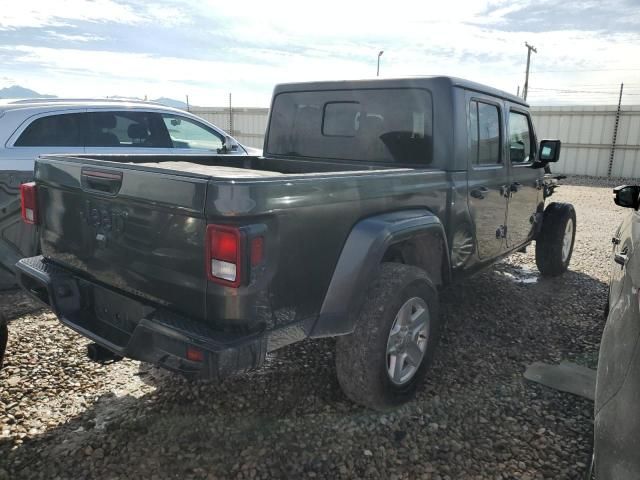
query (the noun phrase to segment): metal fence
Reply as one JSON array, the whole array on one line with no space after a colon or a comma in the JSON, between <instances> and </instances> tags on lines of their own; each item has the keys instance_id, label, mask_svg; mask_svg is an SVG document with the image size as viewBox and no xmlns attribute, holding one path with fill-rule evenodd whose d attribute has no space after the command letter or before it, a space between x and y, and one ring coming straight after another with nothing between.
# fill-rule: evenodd
<instances>
[{"instance_id":1,"label":"metal fence","mask_svg":"<svg viewBox=\"0 0 640 480\"><path fill-rule=\"evenodd\" d=\"M551 168L554 172L577 175L640 178L640 105L623 107L618 113L617 106L575 106L531 107L533 118L539 138L559 138L562 142L560 161Z\"/></svg>"},{"instance_id":2,"label":"metal fence","mask_svg":"<svg viewBox=\"0 0 640 480\"><path fill-rule=\"evenodd\" d=\"M562 139L561 159L553 168L554 172L576 175L640 178L640 105L623 107L619 113L616 106L574 106L532 107L531 110L539 139ZM228 131L243 144L254 147L262 148L268 115L268 108L192 107L192 112ZM614 146L614 131L616 138Z\"/></svg>"},{"instance_id":3,"label":"metal fence","mask_svg":"<svg viewBox=\"0 0 640 480\"><path fill-rule=\"evenodd\" d=\"M268 114L269 108L251 108L207 107L191 107L190 112L201 117L223 129L229 133L240 142L245 145L262 149L265 130L266 130Z\"/></svg>"}]
</instances>

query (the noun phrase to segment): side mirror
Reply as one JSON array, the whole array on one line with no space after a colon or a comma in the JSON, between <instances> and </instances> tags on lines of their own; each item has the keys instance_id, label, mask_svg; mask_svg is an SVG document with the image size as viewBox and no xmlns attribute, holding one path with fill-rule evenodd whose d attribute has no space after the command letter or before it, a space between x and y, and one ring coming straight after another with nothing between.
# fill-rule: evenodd
<instances>
[{"instance_id":1,"label":"side mirror","mask_svg":"<svg viewBox=\"0 0 640 480\"><path fill-rule=\"evenodd\" d=\"M545 164L557 162L559 158L561 146L561 140L543 140L540 142L539 155L539 162Z\"/></svg>"},{"instance_id":2,"label":"side mirror","mask_svg":"<svg viewBox=\"0 0 640 480\"><path fill-rule=\"evenodd\" d=\"M614 201L616 205L627 208L633 208L637 211L640 206L640 186L625 186L619 186L613 189L614 197Z\"/></svg>"},{"instance_id":3,"label":"side mirror","mask_svg":"<svg viewBox=\"0 0 640 480\"><path fill-rule=\"evenodd\" d=\"M227 135L225 138L224 142L222 147L216 151L220 154L228 154L232 152L235 152L239 150L239 145L236 140L231 137Z\"/></svg>"}]
</instances>

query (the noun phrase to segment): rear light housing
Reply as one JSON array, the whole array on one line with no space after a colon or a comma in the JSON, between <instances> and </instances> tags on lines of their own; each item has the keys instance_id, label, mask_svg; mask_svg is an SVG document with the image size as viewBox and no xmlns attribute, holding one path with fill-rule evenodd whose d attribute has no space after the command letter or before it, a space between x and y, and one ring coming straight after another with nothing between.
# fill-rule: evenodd
<instances>
[{"instance_id":1,"label":"rear light housing","mask_svg":"<svg viewBox=\"0 0 640 480\"><path fill-rule=\"evenodd\" d=\"M201 350L197 348L188 345L186 353L186 357L189 361L196 362L203 362L204 360L204 352Z\"/></svg>"},{"instance_id":2,"label":"rear light housing","mask_svg":"<svg viewBox=\"0 0 640 480\"><path fill-rule=\"evenodd\" d=\"M207 226L206 233L206 267L208 279L213 282L223 285L237 288L242 285L250 283L253 270L265 262L265 250L264 229L254 226L244 226L240 228L232 226L212 224Z\"/></svg>"},{"instance_id":3,"label":"rear light housing","mask_svg":"<svg viewBox=\"0 0 640 480\"><path fill-rule=\"evenodd\" d=\"M28 224L38 224L37 197L37 191L35 182L20 184L21 206L21 215L24 222Z\"/></svg>"},{"instance_id":4,"label":"rear light housing","mask_svg":"<svg viewBox=\"0 0 640 480\"><path fill-rule=\"evenodd\" d=\"M243 271L243 248L244 240L242 232L237 228L228 226L212 225L208 225L206 233L207 265L207 272L209 280L224 285L237 288L241 283Z\"/></svg>"},{"instance_id":5,"label":"rear light housing","mask_svg":"<svg viewBox=\"0 0 640 480\"><path fill-rule=\"evenodd\" d=\"M251 266L255 267L262 263L264 256L264 237L258 236L251 239L251 251L250 256L251 262Z\"/></svg>"}]
</instances>

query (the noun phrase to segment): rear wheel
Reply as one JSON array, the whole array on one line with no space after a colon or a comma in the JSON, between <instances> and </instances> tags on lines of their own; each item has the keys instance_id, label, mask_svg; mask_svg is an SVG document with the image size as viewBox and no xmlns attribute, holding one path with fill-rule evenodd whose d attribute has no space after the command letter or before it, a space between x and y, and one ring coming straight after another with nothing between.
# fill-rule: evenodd
<instances>
[{"instance_id":1,"label":"rear wheel","mask_svg":"<svg viewBox=\"0 0 640 480\"><path fill-rule=\"evenodd\" d=\"M336 345L336 363L338 380L344 392L352 401L377 410L384 410L401 404L411 399L424 376L432 359L440 334L440 328L437 293L424 271L416 267L393 263L382 263L378 277L369 288L366 299L352 334L338 338Z\"/></svg>"},{"instance_id":2,"label":"rear wheel","mask_svg":"<svg viewBox=\"0 0 640 480\"><path fill-rule=\"evenodd\" d=\"M542 228L536 241L536 263L540 272L544 276L558 276L567 270L572 254L575 240L576 226L576 214L572 205L564 203L551 203L544 211Z\"/></svg>"}]
</instances>

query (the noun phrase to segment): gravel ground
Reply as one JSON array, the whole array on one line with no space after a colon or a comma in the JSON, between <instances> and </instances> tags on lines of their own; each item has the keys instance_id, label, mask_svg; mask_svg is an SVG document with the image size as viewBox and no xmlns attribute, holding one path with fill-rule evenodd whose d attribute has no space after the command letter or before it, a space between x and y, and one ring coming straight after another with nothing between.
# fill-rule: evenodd
<instances>
[{"instance_id":1,"label":"gravel ground","mask_svg":"<svg viewBox=\"0 0 640 480\"><path fill-rule=\"evenodd\" d=\"M559 278L544 281L538 277L532 250L514 256L443 295L447 326L436 361L417 400L390 414L377 414L347 402L335 379L332 340L305 342L277 351L260 371L227 380L223 384L191 383L152 367L127 360L106 367L91 363L84 355L86 340L58 324L52 314L37 308L19 293L3 293L0 303L12 321L6 368L0 374L0 479L41 478L287 478L476 479L577 479L585 471L592 431L592 402L528 382L521 377L527 364L537 361L556 362L567 358L593 367L601 334L609 264L610 238L624 212L613 205L609 183L571 179L571 185L559 188L553 200L573 202L578 214L577 240L570 272Z\"/></svg>"}]
</instances>

